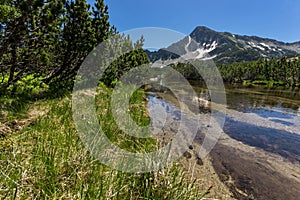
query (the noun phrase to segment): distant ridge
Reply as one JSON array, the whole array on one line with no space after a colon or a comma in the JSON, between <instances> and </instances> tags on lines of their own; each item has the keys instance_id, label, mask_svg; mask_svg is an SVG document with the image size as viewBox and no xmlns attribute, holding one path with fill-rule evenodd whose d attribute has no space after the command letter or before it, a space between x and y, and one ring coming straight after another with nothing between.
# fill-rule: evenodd
<instances>
[{"instance_id":1,"label":"distant ridge","mask_svg":"<svg viewBox=\"0 0 300 200\"><path fill-rule=\"evenodd\" d=\"M300 54L300 42L288 43L283 42L272 39L255 36L250 36L234 34L227 32L218 32L204 26L197 26L190 34L190 35L175 43L166 48L154 52L146 51L146 52L152 62L159 60L164 60L177 58L180 56L187 57L191 59L212 59L216 62L224 63L228 63L246 61L252 61L261 58L271 59L272 58L279 58L285 56Z\"/></svg>"}]
</instances>

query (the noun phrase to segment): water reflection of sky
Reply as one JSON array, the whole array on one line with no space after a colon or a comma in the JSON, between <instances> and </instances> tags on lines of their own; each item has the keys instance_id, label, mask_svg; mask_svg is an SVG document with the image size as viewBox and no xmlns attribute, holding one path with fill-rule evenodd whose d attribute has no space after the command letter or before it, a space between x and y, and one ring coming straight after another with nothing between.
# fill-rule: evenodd
<instances>
[{"instance_id":1,"label":"water reflection of sky","mask_svg":"<svg viewBox=\"0 0 300 200\"><path fill-rule=\"evenodd\" d=\"M224 132L233 138L249 145L261 148L265 150L300 162L300 153L299 149L300 141L300 100L291 98L288 98L288 93L284 93L285 97L277 97L265 95L260 93L256 94L249 92L245 89L244 92L237 92L227 91L227 108L228 106L226 121L224 128ZM173 110L177 110L175 105L170 104L168 101L151 96L150 99L149 109L156 110L157 114L150 117L153 119L160 118L164 116L163 112L174 115Z\"/></svg>"},{"instance_id":2,"label":"water reflection of sky","mask_svg":"<svg viewBox=\"0 0 300 200\"><path fill-rule=\"evenodd\" d=\"M277 119L271 119L270 121L277 123L280 123L287 126L293 126L294 124L294 123L281 120Z\"/></svg>"},{"instance_id":3,"label":"water reflection of sky","mask_svg":"<svg viewBox=\"0 0 300 200\"><path fill-rule=\"evenodd\" d=\"M265 90L261 91L260 89L234 89L232 90L227 90L227 96L228 108L236 110L245 113L253 113L263 118L267 119L271 122L273 122L287 126L297 126L300 121L300 105L299 94L294 91L287 91Z\"/></svg>"},{"instance_id":4,"label":"water reflection of sky","mask_svg":"<svg viewBox=\"0 0 300 200\"><path fill-rule=\"evenodd\" d=\"M252 109L247 111L250 112L251 112L256 114L262 117L267 118L275 118L288 119L292 119L294 116L294 114L289 112L285 112L278 109L278 111L276 108L270 109L266 108L263 108L259 109Z\"/></svg>"},{"instance_id":5,"label":"water reflection of sky","mask_svg":"<svg viewBox=\"0 0 300 200\"><path fill-rule=\"evenodd\" d=\"M238 116L235 116L235 120L231 118L227 118L224 128L224 131L233 138L249 145L258 147L266 150L294 160L300 161L300 153L299 149L300 141L300 105L299 94L295 95L295 92L283 91L259 91L243 89L242 91L238 90L227 91L227 96L228 108L238 111L240 115L244 116L244 120L240 121Z\"/></svg>"},{"instance_id":6,"label":"water reflection of sky","mask_svg":"<svg viewBox=\"0 0 300 200\"><path fill-rule=\"evenodd\" d=\"M300 141L300 135L291 133L287 131L275 129L270 127L261 127L251 124L234 120L229 118L227 118L224 128L225 133L235 139L252 146L258 147L270 152L278 154L289 159L294 160L300 161L300 147L299 149Z\"/></svg>"},{"instance_id":7,"label":"water reflection of sky","mask_svg":"<svg viewBox=\"0 0 300 200\"><path fill-rule=\"evenodd\" d=\"M151 120L151 126L152 132L154 135L159 133L163 129L165 125L170 123L170 121L175 120L173 119L179 120L182 118L181 113L176 106L171 103L164 100L153 95L148 95L149 100L148 107L149 112Z\"/></svg>"},{"instance_id":8,"label":"water reflection of sky","mask_svg":"<svg viewBox=\"0 0 300 200\"><path fill-rule=\"evenodd\" d=\"M261 117L268 119L273 122L283 124L281 125L289 126L298 125L300 121L300 113L297 109L297 111L287 108L279 107L265 107L263 108L247 109L246 113L253 113Z\"/></svg>"}]
</instances>

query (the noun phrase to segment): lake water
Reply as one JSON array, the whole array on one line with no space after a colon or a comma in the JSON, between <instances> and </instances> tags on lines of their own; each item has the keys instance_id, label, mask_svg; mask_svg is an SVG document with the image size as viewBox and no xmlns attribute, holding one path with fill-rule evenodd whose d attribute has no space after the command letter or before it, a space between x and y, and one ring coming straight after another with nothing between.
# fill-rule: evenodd
<instances>
[{"instance_id":1,"label":"lake water","mask_svg":"<svg viewBox=\"0 0 300 200\"><path fill-rule=\"evenodd\" d=\"M299 90L276 90L257 88L251 88L226 86L227 107L225 124L223 129L225 133L234 139L242 142L247 145L257 147L269 152L277 154L292 161L300 162L300 95ZM170 93L164 93L164 99L150 97L150 105L159 103L164 106L159 106L159 111L150 110L150 113L156 113L155 118L159 117L158 113L162 113L161 109L168 108L174 109L176 103L170 101L172 94ZM195 91L203 93L205 90L199 86L194 86Z\"/></svg>"},{"instance_id":2,"label":"lake water","mask_svg":"<svg viewBox=\"0 0 300 200\"><path fill-rule=\"evenodd\" d=\"M228 109L236 111L238 116L234 114L227 117L224 128L224 132L233 138L249 145L261 148L267 151L278 154L293 161L300 161L300 94L298 90L278 90L256 89L235 88L227 89L227 99ZM242 117L242 121L238 119Z\"/></svg>"}]
</instances>

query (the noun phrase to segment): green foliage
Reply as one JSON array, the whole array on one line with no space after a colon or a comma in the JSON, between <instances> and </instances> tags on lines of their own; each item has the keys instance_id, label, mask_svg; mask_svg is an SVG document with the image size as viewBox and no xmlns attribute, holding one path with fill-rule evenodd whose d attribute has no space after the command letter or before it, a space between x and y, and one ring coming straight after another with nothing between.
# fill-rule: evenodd
<instances>
[{"instance_id":1,"label":"green foliage","mask_svg":"<svg viewBox=\"0 0 300 200\"><path fill-rule=\"evenodd\" d=\"M0 0L0 23L4 23L8 21L8 20L12 20L18 17L20 17L20 13L19 10L18 10L14 7L12 7L10 3L8 2L10 1L4 0Z\"/></svg>"},{"instance_id":2,"label":"green foliage","mask_svg":"<svg viewBox=\"0 0 300 200\"><path fill-rule=\"evenodd\" d=\"M37 76L33 74L30 74L19 80L13 85L11 85L6 89L12 93L20 93L18 94L26 93L30 93L30 94L42 92L42 91L47 89L50 87L42 81L44 77L40 76Z\"/></svg>"},{"instance_id":3,"label":"green foliage","mask_svg":"<svg viewBox=\"0 0 300 200\"><path fill-rule=\"evenodd\" d=\"M278 60L275 59L267 60L261 58L256 61L246 62L236 62L228 64L217 64L220 73L224 81L230 83L241 83L257 85L264 85L270 87L284 86L287 87L300 87L300 56L299 56L288 57L290 58L284 57ZM203 81L202 76L209 77L214 77L214 71L210 70L210 63L208 63L199 61L195 66L194 63L179 63L175 65L170 65L188 79L191 80L198 80ZM198 65L197 69L194 67ZM201 74L198 72L201 71Z\"/></svg>"},{"instance_id":4,"label":"green foliage","mask_svg":"<svg viewBox=\"0 0 300 200\"><path fill-rule=\"evenodd\" d=\"M65 18L63 27L61 29L61 41L57 44L56 53L57 56L53 58L55 64L51 66L50 74L45 80L46 83L56 82L57 83L61 82L60 85L64 85L66 81L73 78L80 66L84 59L93 48L98 42L95 37L95 32L96 30L92 23L92 13L88 10L90 10L90 5L84 0L78 0L74 1L66 2L65 6L66 8L64 15ZM107 27L101 27L104 29L109 29L109 23Z\"/></svg>"},{"instance_id":5,"label":"green foliage","mask_svg":"<svg viewBox=\"0 0 300 200\"><path fill-rule=\"evenodd\" d=\"M129 50L132 50L122 55L114 60L108 67L105 71L104 75L102 77L101 81L105 83L105 84L109 86L113 86L116 84L116 80L117 80L128 71L133 68L137 67L143 64L150 63L146 54L141 48L139 50L137 46L143 44L143 39L140 40L133 44L129 37L125 37L124 35L121 35L120 38L116 38L114 41L114 45L117 44L117 46L121 49L118 49L122 52L127 52L129 48Z\"/></svg>"},{"instance_id":6,"label":"green foliage","mask_svg":"<svg viewBox=\"0 0 300 200\"><path fill-rule=\"evenodd\" d=\"M8 78L7 82L1 82L0 87L7 88L26 76L30 74L42 74L48 71L49 65L51 66L53 47L59 39L59 31L63 23L63 19L62 15L64 11L64 5L63 1L53 0L47 2L40 0L27 1L23 0L19 0L17 1L11 1L9 5L13 10L18 11L18 14L1 23L2 27L2 32L0 41L0 70L1 74L8 74Z\"/></svg>"},{"instance_id":7,"label":"green foliage","mask_svg":"<svg viewBox=\"0 0 300 200\"><path fill-rule=\"evenodd\" d=\"M300 86L300 56L293 56L295 57L288 58L284 57L278 60L273 59L267 60L260 59L256 61L250 62L242 62L238 63L226 64L219 65L219 69L225 82L235 83L237 82L241 83L246 81L248 83L260 85L267 85L271 87L282 86L291 87L295 87Z\"/></svg>"},{"instance_id":8,"label":"green foliage","mask_svg":"<svg viewBox=\"0 0 300 200\"><path fill-rule=\"evenodd\" d=\"M108 8L105 4L103 0L97 0L93 6L89 5L86 0L51 0L47 1L39 0L28 1L24 0L12 1L8 1L2 0L3 4L0 8L1 28L0 49L0 73L2 77L8 77L0 79L0 88L3 90L11 90L11 87L23 87L24 78L29 75L34 75L34 78L39 77L37 81L42 81L52 88L71 88L76 74L86 56L100 43L116 34L116 29L109 22ZM123 56L113 63L102 80L108 85L113 85L112 81L117 79L126 71L148 61L143 51L135 50ZM126 51L126 49L136 47L142 48L143 42L143 38L134 45L127 36L121 36L116 40L120 47L119 51Z\"/></svg>"}]
</instances>

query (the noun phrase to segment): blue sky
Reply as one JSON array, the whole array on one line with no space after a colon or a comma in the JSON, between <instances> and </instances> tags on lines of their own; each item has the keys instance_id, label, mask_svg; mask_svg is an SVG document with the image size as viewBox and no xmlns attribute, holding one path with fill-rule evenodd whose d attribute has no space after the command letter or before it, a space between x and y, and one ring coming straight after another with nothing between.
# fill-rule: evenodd
<instances>
[{"instance_id":1,"label":"blue sky","mask_svg":"<svg viewBox=\"0 0 300 200\"><path fill-rule=\"evenodd\" d=\"M172 29L188 35L197 25L203 25L218 31L227 31L233 33L247 35L253 35L275 39L287 42L291 42L300 41L300 0L187 0L183 1L175 0L104 0L109 7L110 22L117 27L118 31L122 32L133 28L150 27L160 27ZM88 0L90 3L94 0Z\"/></svg>"}]
</instances>

